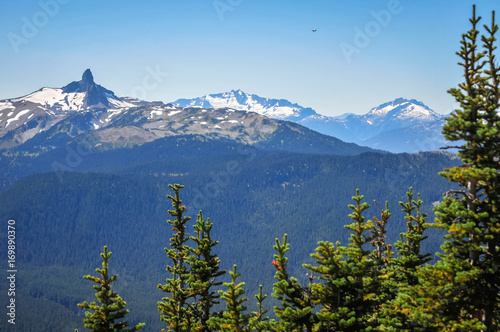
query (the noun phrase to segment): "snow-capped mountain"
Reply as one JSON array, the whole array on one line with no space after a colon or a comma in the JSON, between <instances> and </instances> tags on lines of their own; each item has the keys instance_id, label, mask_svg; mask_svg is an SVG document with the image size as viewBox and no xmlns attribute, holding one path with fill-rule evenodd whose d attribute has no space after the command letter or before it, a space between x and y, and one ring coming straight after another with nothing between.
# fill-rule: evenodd
<instances>
[{"instance_id":1,"label":"snow-capped mountain","mask_svg":"<svg viewBox=\"0 0 500 332\"><path fill-rule=\"evenodd\" d=\"M281 100L265 98L238 90L228 92L208 95L191 99L178 99L172 103L178 106L183 107L218 108L223 107L254 112L265 115L271 118L292 121L324 134L336 137L342 140L393 152L413 152L433 150L437 150L444 145L444 139L440 133L443 122L443 116L435 112L421 102L414 99L397 98L393 101L385 103L373 108L367 113L363 115L348 113L332 117L318 114L313 109L304 107L286 100ZM394 141L394 135L398 135L399 131L404 131L405 135L401 132L401 139ZM410 134L412 138L402 139ZM387 132L391 135L383 135Z\"/></svg>"},{"instance_id":2,"label":"snow-capped mountain","mask_svg":"<svg viewBox=\"0 0 500 332\"><path fill-rule=\"evenodd\" d=\"M15 146L29 139L38 133L45 130L74 112L80 112L88 109L105 108L109 109L124 108L135 106L129 99L125 100L116 96L113 92L95 83L91 72L88 68L83 74L81 80L72 82L61 88L51 88L45 87L22 97L4 100L0 100L0 137L9 135L8 140L4 139L0 145L0 149ZM22 127L22 130L15 130Z\"/></svg>"},{"instance_id":3,"label":"snow-capped mountain","mask_svg":"<svg viewBox=\"0 0 500 332\"><path fill-rule=\"evenodd\" d=\"M115 95L113 91L105 89L104 87L95 83L90 69L87 69L83 74L81 80L72 82L60 89L61 94L72 95L72 94L76 95L81 99L80 103L75 105L78 109L97 108L112 108L129 107L133 105L124 101ZM61 103L61 98L59 104L64 104L65 100ZM59 89L53 89L56 90L59 92Z\"/></svg>"},{"instance_id":4,"label":"snow-capped mountain","mask_svg":"<svg viewBox=\"0 0 500 332\"><path fill-rule=\"evenodd\" d=\"M253 94L249 94L239 90L231 90L233 91L216 94L204 95L206 96L190 99L179 99L173 102L172 104L182 107L218 108L231 108L236 110L240 110L254 112L271 118L296 122L313 115L317 115L313 109L303 107L297 104L294 104L284 99L276 99L264 98Z\"/></svg>"},{"instance_id":5,"label":"snow-capped mountain","mask_svg":"<svg viewBox=\"0 0 500 332\"><path fill-rule=\"evenodd\" d=\"M403 98L399 98L393 101L383 104L371 109L367 114L363 116L368 121L372 122L373 125L377 125L377 122L398 121L404 122L405 124L413 122L429 122L441 119L443 117L432 110L421 102L414 99L408 100Z\"/></svg>"},{"instance_id":6,"label":"snow-capped mountain","mask_svg":"<svg viewBox=\"0 0 500 332\"><path fill-rule=\"evenodd\" d=\"M300 124L308 128L344 141L393 152L411 152L436 150L445 145L441 132L444 118L419 101L399 98L372 108L367 114L359 115L348 113L333 117L318 114L313 109L301 106L287 100L265 98L238 90L190 99L179 99L169 104L158 102L147 102L125 97L117 97L113 92L95 83L91 72L88 68L84 73L81 80L72 82L61 88L43 88L23 97L4 100L0 100L0 149L6 149L18 146L29 140L39 133L47 131L56 124L63 124L62 120L70 119L61 130L74 137L89 131L113 132L112 135L100 135L110 141L131 135L132 144L139 144L169 135L191 134L214 135L247 142L254 142L267 137L281 126L277 121L266 122L270 119L287 120ZM252 123L259 123L258 128L252 128ZM161 114L171 114L167 116L157 117ZM220 114L211 110L222 110ZM260 128L266 131L259 134ZM235 110L244 113L234 113ZM239 114L235 119L233 114ZM218 115L212 119L211 115Z\"/></svg>"},{"instance_id":7,"label":"snow-capped mountain","mask_svg":"<svg viewBox=\"0 0 500 332\"><path fill-rule=\"evenodd\" d=\"M58 112L71 111L77 111L92 108L110 108L129 107L134 105L124 101L115 95L113 91L108 90L94 82L93 76L89 68L83 74L81 80L72 82L61 88L51 88L45 87L25 96L18 98L4 100L0 101L0 111L4 109L13 108L21 104L43 108L48 111Z\"/></svg>"},{"instance_id":8,"label":"snow-capped mountain","mask_svg":"<svg viewBox=\"0 0 500 332\"><path fill-rule=\"evenodd\" d=\"M345 116L334 117L318 116L313 116L302 120L300 123L310 128L326 134L334 136L346 141L361 143L371 145L371 138L382 134L387 131L391 131L410 127L417 125L419 128L426 124L432 125L436 122L443 122L443 116L435 112L421 102L413 99L398 98L393 101L385 103L371 109L368 113L363 115L349 114ZM417 151L410 147L407 149L403 148L402 151L410 152Z\"/></svg>"},{"instance_id":9,"label":"snow-capped mountain","mask_svg":"<svg viewBox=\"0 0 500 332\"><path fill-rule=\"evenodd\" d=\"M0 101L0 149L11 149L4 156L38 156L64 147L72 143L81 143L95 150L110 150L138 146L158 140L186 136L196 136L205 139L224 140L236 143L257 146L263 149L291 151L308 153L352 155L374 150L343 142L336 138L321 134L304 127L288 121L278 121L258 113L224 107L220 107L208 109L199 107L184 107L158 102L146 102L124 97L120 99L111 91L95 83L90 70L86 70L80 81L73 82L61 88L44 88L24 97ZM308 111L297 110L296 106L284 101L261 99L267 102L267 109L289 114L307 113ZM245 100L248 105L256 104L254 97L235 92L241 102Z\"/></svg>"}]
</instances>

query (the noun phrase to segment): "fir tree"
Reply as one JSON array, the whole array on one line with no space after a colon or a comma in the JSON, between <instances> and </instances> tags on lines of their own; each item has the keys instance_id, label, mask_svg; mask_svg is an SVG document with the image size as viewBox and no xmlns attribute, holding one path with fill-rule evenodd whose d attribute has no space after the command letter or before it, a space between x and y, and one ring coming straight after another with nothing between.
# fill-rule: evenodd
<instances>
[{"instance_id":1,"label":"fir tree","mask_svg":"<svg viewBox=\"0 0 500 332\"><path fill-rule=\"evenodd\" d=\"M493 11L491 26L484 26L487 33L481 37L483 44L482 52L478 47L478 24L481 18L477 17L474 6L471 20L472 28L462 37L459 55L464 72L465 81L456 88L449 91L460 105L447 119L442 132L448 140L463 142L463 144L455 147L459 149L458 155L465 165L444 170L441 175L460 186L460 190L450 190L443 201L436 209L436 226L447 231L446 241L443 247L442 262L434 267L433 273L445 275L450 282L439 286L446 288L446 298L435 315L441 316L443 321L457 330L465 330L480 326L486 331L495 331L499 330L500 252L500 189L499 178L500 166L499 162L500 150L500 118L498 114L500 96L499 85L499 68L494 55L497 28Z\"/></svg>"},{"instance_id":2,"label":"fir tree","mask_svg":"<svg viewBox=\"0 0 500 332\"><path fill-rule=\"evenodd\" d=\"M376 308L377 300L377 293L379 286L379 271L376 262L372 257L372 253L366 247L377 237L376 233L371 235L367 233L373 230L375 224L370 220L366 220L362 214L369 208L368 204L361 201L365 198L360 194L357 188L356 195L352 197L356 204L348 206L353 212L348 216L355 221L353 224L343 226L352 232L348 242L350 242L347 248L341 248L340 252L345 256L345 266L349 273L346 278L344 305L349 311L350 318L341 322L341 329L345 331L371 331L375 324L372 318Z\"/></svg>"},{"instance_id":3,"label":"fir tree","mask_svg":"<svg viewBox=\"0 0 500 332\"><path fill-rule=\"evenodd\" d=\"M386 242L387 226L388 221L392 214L391 213L388 207L388 202L386 202L384 210L374 199L374 202L381 212L380 219L373 215L373 223L374 227L370 231L373 235L373 239L370 244L375 248L372 254L372 257L376 265L376 269L378 270L378 275L375 281L378 285L378 289L374 303L376 310L373 317L369 319L371 324L378 328L382 320L380 308L395 297L397 290L396 288L397 284L394 279L394 274L391 268L394 254L392 250L392 245Z\"/></svg>"},{"instance_id":4,"label":"fir tree","mask_svg":"<svg viewBox=\"0 0 500 332\"><path fill-rule=\"evenodd\" d=\"M392 246L386 243L386 237L387 231L386 229L388 221L392 214L390 212L387 201L386 204L385 209L382 209L375 200L374 200L381 212L381 216L379 220L375 215L373 219L374 228L369 231L373 234L373 240L371 241L371 245L376 248L373 254L373 257L377 264L380 269L384 268L389 262L393 255L392 251Z\"/></svg>"},{"instance_id":5,"label":"fir tree","mask_svg":"<svg viewBox=\"0 0 500 332\"><path fill-rule=\"evenodd\" d=\"M255 297L257 301L257 310L254 314L256 315L249 319L249 326L252 331L259 331L259 332L272 330L274 328L275 322L274 320L270 320L270 318L266 315L268 311L264 309L263 302L268 296L262 293L262 284L259 287L259 293Z\"/></svg>"},{"instance_id":6,"label":"fir tree","mask_svg":"<svg viewBox=\"0 0 500 332\"><path fill-rule=\"evenodd\" d=\"M281 305L273 307L276 315L281 321L279 322L280 328L286 331L312 331L314 320L314 316L312 312L313 304L311 297L311 287L302 287L296 278L290 276L287 269L287 263L288 259L285 255L289 248L287 241L287 234L285 234L282 244L277 238L274 248L277 252L274 256L273 264L277 271L274 278L278 281L274 283L272 296L281 301Z\"/></svg>"},{"instance_id":7,"label":"fir tree","mask_svg":"<svg viewBox=\"0 0 500 332\"><path fill-rule=\"evenodd\" d=\"M242 297L245 293L244 288L245 282L237 283L237 278L242 275L237 272L237 268L234 264L233 270L229 272L231 279L231 283L224 283L224 286L227 287L227 291L219 291L222 300L226 301L226 311L223 312L222 317L212 317L208 320L208 324L214 329L218 331L225 331L242 332L251 331L248 325L250 320L250 315L244 313L247 308L243 304L247 301L247 297Z\"/></svg>"},{"instance_id":8,"label":"fir tree","mask_svg":"<svg viewBox=\"0 0 500 332\"><path fill-rule=\"evenodd\" d=\"M407 229L406 233L402 233L399 240L394 244L398 251L397 256L390 260L390 262L384 272L384 288L389 295L389 299L382 305L378 315L378 319L380 324L379 330L384 331L401 331L414 330L417 326L414 319L411 318L409 314L415 311L411 303L415 293L414 289L419 283L418 269L431 260L430 254L423 254L421 251L421 242L427 238L424 234L425 230L429 227L426 223L426 219L427 215L421 212L422 201L418 193L417 200L413 200L413 191L411 187L407 193L407 202L399 202L407 216L405 216Z\"/></svg>"},{"instance_id":9,"label":"fir tree","mask_svg":"<svg viewBox=\"0 0 500 332\"><path fill-rule=\"evenodd\" d=\"M201 327L201 331L210 331L207 321L211 316L211 310L214 305L219 303L218 301L219 295L213 288L223 283L215 280L227 271L219 269L220 259L211 251L220 242L211 240L211 232L213 225L209 219L205 220L203 218L202 212L200 211L195 225L193 226L195 230L195 236L188 237L195 242L197 248L187 248L192 254L187 261L191 268L189 277L187 281L196 300L196 305L193 306L193 315Z\"/></svg>"},{"instance_id":10,"label":"fir tree","mask_svg":"<svg viewBox=\"0 0 500 332\"><path fill-rule=\"evenodd\" d=\"M89 303L86 301L77 305L82 308L93 311L93 313L85 311L86 318L84 322L86 328L93 331L104 332L136 331L146 326L143 322L131 328L127 328L130 324L126 321L122 319L130 312L126 308L126 303L117 293L112 290L112 283L116 281L118 275L109 276L108 266L108 261L112 254L108 249L106 245L100 256L103 260L102 267L95 270L100 274L100 278L88 275L84 276L84 279L90 280L96 283L93 287L96 292L95 296L97 297L99 304L95 302Z\"/></svg>"},{"instance_id":11,"label":"fir tree","mask_svg":"<svg viewBox=\"0 0 500 332\"><path fill-rule=\"evenodd\" d=\"M313 303L321 308L315 315L314 331L372 331L377 325L375 315L378 304L386 300L381 282L382 271L392 255L391 246L386 244L385 238L387 221L391 215L387 207L382 211L381 220L375 218L376 226L371 220L366 220L363 214L370 206L362 202L363 198L357 190L353 199L356 204L348 206L353 210L349 216L356 222L345 227L352 232L348 247L341 246L339 242L335 244L324 241L319 242L315 253L311 255L317 265L303 265L318 276L319 282L313 283L311 287ZM372 252L368 249L370 244L376 249Z\"/></svg>"},{"instance_id":12,"label":"fir tree","mask_svg":"<svg viewBox=\"0 0 500 332\"><path fill-rule=\"evenodd\" d=\"M319 241L315 252L310 256L314 258L317 265L314 266L309 264L303 266L317 275L320 282L313 283L311 287L312 297L314 304L320 306L319 312L316 313L316 319L315 330L320 331L335 331L340 329L343 321L348 321L355 314L345 306L347 278L349 271L347 271L344 256L340 251L340 241L335 244L325 241Z\"/></svg>"},{"instance_id":13,"label":"fir tree","mask_svg":"<svg viewBox=\"0 0 500 332\"><path fill-rule=\"evenodd\" d=\"M188 269L188 263L190 252L186 244L188 240L186 233L186 224L190 219L190 217L184 217L183 214L186 209L179 196L179 192L184 186L177 184L168 186L174 191L174 196L169 195L167 196L172 202L174 210L168 210L171 216L176 219L166 221L172 225L173 236L170 240L170 248L165 248L166 255L172 260L172 265L168 265L166 269L172 276L164 285L158 285L159 288L171 296L162 298L162 302L158 302L158 309L161 314L161 320L168 323L168 331L173 331L177 332L186 331L191 331L191 328L196 324L192 308L187 301L194 295L192 291L188 286L188 280L190 277L190 272Z\"/></svg>"},{"instance_id":14,"label":"fir tree","mask_svg":"<svg viewBox=\"0 0 500 332\"><path fill-rule=\"evenodd\" d=\"M413 192L411 186L407 194L407 202L398 202L403 207L402 211L406 213L405 219L407 220L407 232L401 235L401 239L396 243L396 247L399 251L398 258L394 260L394 264L400 269L399 279L403 284L414 285L418 283L418 278L416 275L417 268L423 265L432 259L430 254L421 252L422 247L421 242L428 238L423 234L429 226L426 222L427 215L422 213L421 208L423 202L420 198L420 194L417 194L417 201L413 200ZM415 215L412 214L415 209Z\"/></svg>"}]
</instances>

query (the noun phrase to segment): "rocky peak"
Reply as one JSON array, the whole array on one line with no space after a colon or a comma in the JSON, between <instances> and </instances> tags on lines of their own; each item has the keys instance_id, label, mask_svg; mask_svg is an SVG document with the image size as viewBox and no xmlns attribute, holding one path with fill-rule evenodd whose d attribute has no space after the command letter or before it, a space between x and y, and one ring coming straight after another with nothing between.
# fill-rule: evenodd
<instances>
[{"instance_id":1,"label":"rocky peak","mask_svg":"<svg viewBox=\"0 0 500 332\"><path fill-rule=\"evenodd\" d=\"M68 93L86 93L84 100L84 107L103 107L110 108L111 106L108 99L109 98L116 100L121 100L115 96L113 92L95 83L92 73L90 69L86 69L82 76L82 80L72 82L62 88L63 92Z\"/></svg>"},{"instance_id":2,"label":"rocky peak","mask_svg":"<svg viewBox=\"0 0 500 332\"><path fill-rule=\"evenodd\" d=\"M87 69L83 74L82 76L81 85L83 91L87 91L95 84L92 73L91 73L90 69Z\"/></svg>"}]
</instances>

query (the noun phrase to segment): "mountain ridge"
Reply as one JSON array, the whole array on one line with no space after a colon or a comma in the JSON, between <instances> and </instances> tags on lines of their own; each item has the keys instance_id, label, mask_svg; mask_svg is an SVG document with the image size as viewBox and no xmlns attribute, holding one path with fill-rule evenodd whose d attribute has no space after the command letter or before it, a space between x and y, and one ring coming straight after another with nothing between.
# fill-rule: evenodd
<instances>
[{"instance_id":1,"label":"mountain ridge","mask_svg":"<svg viewBox=\"0 0 500 332\"><path fill-rule=\"evenodd\" d=\"M25 96L0 101L0 149L8 149L16 147L75 113L91 110L88 130L103 130L113 122L112 116L125 112L138 114L137 109L143 107L144 114L139 118L152 118L170 107L172 112L179 113L185 110L198 110L200 114L195 115L205 119L197 126L189 126L193 131L182 134L220 134L221 129L226 133L222 136L237 138L236 120L230 119L233 128L225 128L212 118L209 122L201 110L224 110L229 113L233 110L247 112L249 118L253 117L250 112L275 120L290 121L325 135L331 136L346 142L394 152L412 152L436 150L443 145L444 139L440 134L440 127L444 117L433 111L422 102L414 99L399 98L379 105L363 115L347 114L332 117L319 114L311 108L302 106L284 99L266 98L244 92L240 89L191 99L179 99L171 103L138 101L132 98L115 96L114 92L95 83L91 70L87 69L83 74L81 80L72 82L60 88L49 88L45 87ZM162 126L141 128L136 136L147 141L160 133ZM394 140L384 133L399 131L400 136L412 131L413 140ZM246 122L246 131L254 131L251 122ZM210 132L202 127L210 122L213 124ZM162 119L174 121L177 117Z\"/></svg>"},{"instance_id":2,"label":"mountain ridge","mask_svg":"<svg viewBox=\"0 0 500 332\"><path fill-rule=\"evenodd\" d=\"M365 114L360 115L351 113L347 113L336 116L328 116L319 114L311 108L307 108L283 99L273 99L265 98L238 90L232 90L228 92L212 94L190 99L179 99L171 103L181 107L203 107L216 108L221 106L254 112L274 118L295 122L326 135L333 136L345 141L393 152L413 152L437 150L444 145L444 138L441 138L440 127L435 125L442 123L444 116L432 110L422 102L415 99L408 99L400 97L372 108ZM383 139L383 132L398 130L405 132L413 129L418 133L417 145L414 140L401 141L395 145L393 141Z\"/></svg>"},{"instance_id":3,"label":"mountain ridge","mask_svg":"<svg viewBox=\"0 0 500 332\"><path fill-rule=\"evenodd\" d=\"M299 120L309 116L318 114L313 109L300 106L285 99L278 99L266 98L253 94L246 93L239 89L216 94L208 94L201 97L190 99L178 99L171 103L180 107L191 107L214 108L227 107L239 110L252 111L263 115L282 120Z\"/></svg>"}]
</instances>

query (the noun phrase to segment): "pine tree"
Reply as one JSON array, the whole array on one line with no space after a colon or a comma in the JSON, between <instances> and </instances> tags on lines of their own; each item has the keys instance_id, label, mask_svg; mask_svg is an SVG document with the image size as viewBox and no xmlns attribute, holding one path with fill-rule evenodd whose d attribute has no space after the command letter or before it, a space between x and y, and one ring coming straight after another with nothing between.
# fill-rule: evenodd
<instances>
[{"instance_id":1,"label":"pine tree","mask_svg":"<svg viewBox=\"0 0 500 332\"><path fill-rule=\"evenodd\" d=\"M372 254L378 273L376 280L376 284L378 284L378 289L374 303L376 310L369 322L377 329L380 328L380 324L384 321L383 312L379 309L395 297L397 292L397 284L394 278L394 273L391 267L393 262L394 253L392 250L392 245L386 242L387 227L388 221L392 214L391 213L388 206L388 202L386 202L384 210L374 199L374 201L381 213L380 215L380 219L373 215L373 223L374 227L370 231L373 235L373 239L370 244L375 248Z\"/></svg>"},{"instance_id":2,"label":"pine tree","mask_svg":"<svg viewBox=\"0 0 500 332\"><path fill-rule=\"evenodd\" d=\"M176 218L173 220L167 220L168 223L172 225L173 236L170 240L170 248L165 248L166 255L172 260L172 265L168 265L166 269L172 277L168 279L166 284L157 286L163 291L171 295L168 297L162 298L162 302L158 302L158 309L161 314L161 320L168 323L168 331L180 332L184 331L189 332L196 323L193 313L188 301L193 295L192 291L188 286L188 280L190 277L190 272L188 269L188 261L190 252L186 244L188 240L186 233L186 224L190 219L190 217L184 217L183 214L186 210L179 195L179 190L185 187L176 183L175 185L168 185L174 192L174 196L169 195L167 196L172 202L174 210L168 210L171 216Z\"/></svg>"},{"instance_id":3,"label":"pine tree","mask_svg":"<svg viewBox=\"0 0 500 332\"><path fill-rule=\"evenodd\" d=\"M379 269L383 269L388 263L393 256L392 249L392 245L386 243L386 237L387 231L386 229L388 221L392 214L391 213L388 207L388 202L386 202L385 209L382 209L375 200L374 200L381 212L381 216L379 220L375 215L373 219L374 228L369 231L373 234L373 239L371 242L372 247L375 247L375 250L373 254L373 257L377 264Z\"/></svg>"},{"instance_id":4,"label":"pine tree","mask_svg":"<svg viewBox=\"0 0 500 332\"><path fill-rule=\"evenodd\" d=\"M197 248L187 248L192 254L187 261L191 268L189 277L187 281L192 293L196 298L196 304L193 308L193 314L195 319L201 327L201 331L206 332L211 331L207 323L211 315L211 310L214 305L218 303L219 294L212 289L222 284L222 282L217 282L216 279L225 274L226 270L219 270L220 259L211 251L220 242L211 240L211 232L213 225L209 219L205 220L203 218L202 212L200 211L195 225L193 226L195 230L195 236L188 237L195 242Z\"/></svg>"},{"instance_id":5,"label":"pine tree","mask_svg":"<svg viewBox=\"0 0 500 332\"><path fill-rule=\"evenodd\" d=\"M339 242L335 243L324 241L318 242L318 247L311 257L315 259L316 265L307 264L303 266L319 277L319 281L311 285L311 295L314 305L319 306L319 310L315 315L314 331L371 331L377 326L376 313L379 304L387 300L381 277L385 267L392 256L391 246L386 243L386 224L391 215L389 209L382 210L381 219L374 218L376 225L370 220L366 220L363 214L370 206L366 203L361 202L365 198L357 191L353 199L356 204L348 206L353 210L349 216L355 223L344 226L352 232L348 247L341 246ZM376 249L372 253L369 249L370 245Z\"/></svg>"},{"instance_id":6,"label":"pine tree","mask_svg":"<svg viewBox=\"0 0 500 332\"><path fill-rule=\"evenodd\" d=\"M263 302L268 296L262 293L262 284L259 287L259 293L255 297L257 301L257 310L254 314L256 315L249 319L249 326L252 331L258 331L260 332L265 331L269 331L274 329L275 321L271 319L266 315L268 311L264 309Z\"/></svg>"},{"instance_id":7,"label":"pine tree","mask_svg":"<svg viewBox=\"0 0 500 332\"><path fill-rule=\"evenodd\" d=\"M172 261L172 265L167 266L167 271L171 273L171 278L167 279L167 284L157 286L170 295L158 303L158 309L162 315L161 320L168 322L168 330L177 332L184 331L201 331L206 332L211 331L208 322L209 318L214 315L211 311L214 305L218 304L219 294L213 289L222 284L216 279L227 272L219 268L220 260L213 252L214 247L220 242L213 240L211 235L213 224L209 219L204 220L202 212L199 212L196 222L193 226L195 231L194 236L188 236L186 232L186 226L191 218L183 216L186 208L182 203L179 192L184 186L177 184L168 186L174 191L174 196L167 195L175 209L167 211L176 219L166 221L173 226L173 236L170 240L170 248L165 248L167 255ZM194 242L194 246L190 246L188 242Z\"/></svg>"},{"instance_id":8,"label":"pine tree","mask_svg":"<svg viewBox=\"0 0 500 332\"><path fill-rule=\"evenodd\" d=\"M223 312L222 317L212 317L208 320L208 324L214 329L218 331L224 331L243 332L250 331L249 327L250 315L244 313L247 308L243 304L247 301L247 297L242 297L245 293L244 288L245 282L237 283L237 278L242 275L237 272L237 268L234 264L233 270L229 272L231 279L231 283L224 283L224 285L227 289L227 291L219 291L222 300L226 301L226 311Z\"/></svg>"},{"instance_id":9,"label":"pine tree","mask_svg":"<svg viewBox=\"0 0 500 332\"><path fill-rule=\"evenodd\" d=\"M446 299L435 315L440 315L444 321L457 330L466 330L473 326L481 326L484 331L498 331L500 322L499 302L500 280L500 186L499 181L500 163L500 118L498 112L500 97L499 83L500 73L494 54L496 40L495 35L498 30L493 12L491 26L483 26L488 34L482 36L483 50L478 49L478 23L481 18L476 16L474 5L471 21L472 27L462 38L459 55L464 72L465 81L449 91L460 105L446 120L443 133L448 140L463 142L458 148L458 155L465 165L444 170L441 175L460 186L460 190L450 190L443 201L436 209L436 226L447 231L446 241L443 246L442 263L435 265L434 273L445 275L450 282L440 286L446 289Z\"/></svg>"},{"instance_id":10,"label":"pine tree","mask_svg":"<svg viewBox=\"0 0 500 332\"><path fill-rule=\"evenodd\" d=\"M285 234L282 244L277 238L274 248L277 252L274 256L273 264L277 271L274 278L278 281L274 283L272 296L281 301L281 305L273 307L276 315L280 320L281 329L288 331L312 331L314 320L314 316L312 312L313 308L313 303L311 297L311 287L302 287L296 278L290 276L287 269L287 263L288 259L285 255L289 248L287 241L287 234Z\"/></svg>"},{"instance_id":11,"label":"pine tree","mask_svg":"<svg viewBox=\"0 0 500 332\"><path fill-rule=\"evenodd\" d=\"M396 247L399 251L398 258L393 261L394 265L399 268L399 281L404 284L415 285L418 283L418 278L416 275L417 268L423 265L432 259L430 254L421 252L422 247L421 242L428 238L423 234L429 226L426 222L427 215L422 213L421 208L423 202L420 198L420 194L417 194L417 201L413 200L413 191L411 187L407 193L407 202L398 202L403 207L402 211L406 213L405 219L407 220L407 232L401 235L401 239L396 243ZM416 214L412 215L415 209Z\"/></svg>"},{"instance_id":12,"label":"pine tree","mask_svg":"<svg viewBox=\"0 0 500 332\"><path fill-rule=\"evenodd\" d=\"M399 202L407 216L405 216L407 229L406 233L402 233L399 240L394 244L398 251L397 256L391 259L384 273L384 289L390 293L389 300L381 306L378 319L380 323L379 330L384 331L405 331L414 330L418 326L409 314L416 311L412 308L411 299L415 297L415 287L419 285L419 280L418 269L431 260L431 255L421 253L421 242L428 238L423 234L429 226L426 222L427 215L421 212L422 201L418 193L416 202L413 198L413 191L411 187L407 193L407 202Z\"/></svg>"},{"instance_id":13,"label":"pine tree","mask_svg":"<svg viewBox=\"0 0 500 332\"><path fill-rule=\"evenodd\" d=\"M336 331L340 329L342 322L347 321L354 316L354 312L350 311L345 305L345 300L348 295L345 288L347 284L347 277L348 273L343 255L340 250L340 241L335 244L325 241L319 241L315 252L310 256L315 259L316 265L305 264L304 267L311 271L316 275L320 282L316 282L312 284L311 289L312 297L314 304L320 306L319 312L316 313L315 331Z\"/></svg>"},{"instance_id":14,"label":"pine tree","mask_svg":"<svg viewBox=\"0 0 500 332\"><path fill-rule=\"evenodd\" d=\"M93 313L85 311L86 318L84 322L86 328L93 331L104 332L136 331L146 326L143 322L131 328L127 328L130 324L126 321L122 319L130 312L126 308L126 303L117 293L112 290L112 283L116 281L118 275L109 276L108 266L108 261L112 254L108 249L106 245L100 256L103 260L102 267L95 270L100 274L100 278L88 275L84 276L84 279L90 280L96 283L93 287L96 292L95 296L97 297L99 304L95 302L89 303L86 301L77 305L82 308L93 311Z\"/></svg>"},{"instance_id":15,"label":"pine tree","mask_svg":"<svg viewBox=\"0 0 500 332\"><path fill-rule=\"evenodd\" d=\"M347 248L341 248L340 252L345 256L345 266L349 273L346 278L344 305L349 310L351 317L345 321L341 321L341 329L345 331L371 331L375 323L372 319L376 309L377 299L377 293L380 284L379 275L380 275L376 261L373 259L371 251L366 248L377 236L377 233L367 234L374 229L374 223L370 220L366 220L362 214L370 207L366 202L362 202L364 196L359 194L359 189L356 189L356 196L352 197L356 204L348 205L352 212L349 217L354 220L354 223L344 226L352 232L349 239L349 244Z\"/></svg>"}]
</instances>

